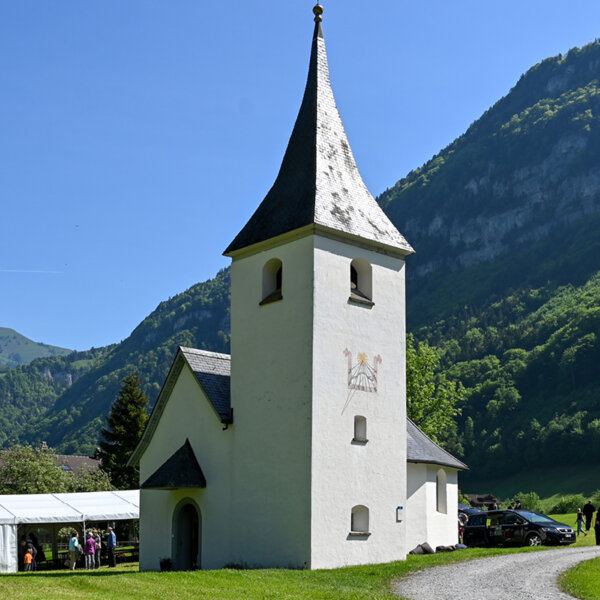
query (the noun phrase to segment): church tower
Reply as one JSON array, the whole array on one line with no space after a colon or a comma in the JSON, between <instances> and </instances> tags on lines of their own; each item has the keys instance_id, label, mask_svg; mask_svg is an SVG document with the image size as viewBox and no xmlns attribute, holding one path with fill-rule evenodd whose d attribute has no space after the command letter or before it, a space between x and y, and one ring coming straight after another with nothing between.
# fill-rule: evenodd
<instances>
[{"instance_id":1,"label":"church tower","mask_svg":"<svg viewBox=\"0 0 600 600\"><path fill-rule=\"evenodd\" d=\"M253 215L223 254L231 258L231 407L233 411L231 479L231 554L235 562L250 565L320 568L391 561L406 555L403 507L406 503L405 258L414 251L382 211L361 179L333 96L322 28L322 7L317 4L307 85L299 112L276 182Z\"/></svg>"}]
</instances>

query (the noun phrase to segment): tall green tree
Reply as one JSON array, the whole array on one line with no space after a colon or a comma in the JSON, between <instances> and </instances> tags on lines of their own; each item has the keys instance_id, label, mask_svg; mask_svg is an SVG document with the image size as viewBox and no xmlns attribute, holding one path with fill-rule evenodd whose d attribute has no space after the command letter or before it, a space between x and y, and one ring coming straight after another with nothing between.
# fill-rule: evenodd
<instances>
[{"instance_id":1,"label":"tall green tree","mask_svg":"<svg viewBox=\"0 0 600 600\"><path fill-rule=\"evenodd\" d=\"M144 430L148 417L147 411L148 403L148 397L141 391L141 381L137 376L130 374L124 378L122 386L107 418L107 427L102 430L103 439L100 443L100 456L102 468L108 474L113 485L118 489L132 489L139 487L139 468L127 466L128 461L139 441Z\"/></svg>"},{"instance_id":2,"label":"tall green tree","mask_svg":"<svg viewBox=\"0 0 600 600\"><path fill-rule=\"evenodd\" d=\"M453 434L456 426L455 419L461 412L461 405L465 400L466 392L462 384L448 379L445 373L441 372L440 363L441 356L439 351L425 343L415 341L413 335L407 335L406 352L407 376L407 416L433 440L437 443L442 443Z\"/></svg>"}]
</instances>

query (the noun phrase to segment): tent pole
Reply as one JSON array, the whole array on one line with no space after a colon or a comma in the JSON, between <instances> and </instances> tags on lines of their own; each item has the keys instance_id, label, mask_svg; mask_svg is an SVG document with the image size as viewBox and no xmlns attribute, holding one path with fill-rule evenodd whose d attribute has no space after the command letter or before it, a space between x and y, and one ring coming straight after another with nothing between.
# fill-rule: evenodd
<instances>
[{"instance_id":1,"label":"tent pole","mask_svg":"<svg viewBox=\"0 0 600 600\"><path fill-rule=\"evenodd\" d=\"M52 554L54 567L56 568L60 567L60 563L58 555L58 549L57 536L56 525L54 522L52 525Z\"/></svg>"}]
</instances>

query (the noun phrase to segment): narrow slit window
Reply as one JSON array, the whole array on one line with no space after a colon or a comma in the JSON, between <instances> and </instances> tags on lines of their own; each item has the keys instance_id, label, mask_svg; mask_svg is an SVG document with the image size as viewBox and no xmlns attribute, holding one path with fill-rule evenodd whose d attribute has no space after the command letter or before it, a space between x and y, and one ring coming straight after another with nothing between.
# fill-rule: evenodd
<instances>
[{"instance_id":1,"label":"narrow slit window","mask_svg":"<svg viewBox=\"0 0 600 600\"><path fill-rule=\"evenodd\" d=\"M437 512L447 514L447 477L445 472L443 469L439 469L437 473L436 480L436 488Z\"/></svg>"}]
</instances>

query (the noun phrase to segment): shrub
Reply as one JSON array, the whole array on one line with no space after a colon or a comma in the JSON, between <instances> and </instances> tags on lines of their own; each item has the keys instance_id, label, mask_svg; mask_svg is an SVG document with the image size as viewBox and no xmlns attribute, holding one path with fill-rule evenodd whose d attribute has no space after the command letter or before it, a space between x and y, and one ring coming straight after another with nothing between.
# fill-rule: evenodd
<instances>
[{"instance_id":1,"label":"shrub","mask_svg":"<svg viewBox=\"0 0 600 600\"><path fill-rule=\"evenodd\" d=\"M549 512L555 514L575 513L579 507L581 509L588 500L581 494L570 494L561 497L559 501L551 508Z\"/></svg>"},{"instance_id":2,"label":"shrub","mask_svg":"<svg viewBox=\"0 0 600 600\"><path fill-rule=\"evenodd\" d=\"M537 493L532 491L533 492L525 493L521 492L517 493L510 501L520 501L523 509L540 512L542 508L540 498Z\"/></svg>"}]
</instances>

